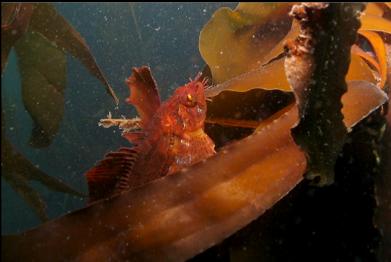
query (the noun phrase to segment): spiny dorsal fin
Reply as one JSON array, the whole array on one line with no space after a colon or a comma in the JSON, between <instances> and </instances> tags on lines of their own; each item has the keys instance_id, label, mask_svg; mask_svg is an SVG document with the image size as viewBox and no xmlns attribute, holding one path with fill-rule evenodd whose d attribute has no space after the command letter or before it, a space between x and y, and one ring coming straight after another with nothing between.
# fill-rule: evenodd
<instances>
[{"instance_id":1,"label":"spiny dorsal fin","mask_svg":"<svg viewBox=\"0 0 391 262\"><path fill-rule=\"evenodd\" d=\"M137 68L136 67L132 68L132 74L126 81L131 93L129 97L126 101L131 104L134 105L140 117L142 122L142 126L145 127L160 106L160 99L158 91L156 82L151 73L150 68L146 66L141 67Z\"/></svg>"},{"instance_id":2,"label":"spiny dorsal fin","mask_svg":"<svg viewBox=\"0 0 391 262\"><path fill-rule=\"evenodd\" d=\"M90 203L98 200L104 198L110 197L115 191L117 187L117 183L123 180L122 177L124 177L128 180L131 179L133 166L136 160L138 155L138 151L137 147L129 148L122 147L117 151L106 154L104 159L98 162L98 164L87 172L86 175L87 180L89 189L89 201Z\"/></svg>"}]
</instances>

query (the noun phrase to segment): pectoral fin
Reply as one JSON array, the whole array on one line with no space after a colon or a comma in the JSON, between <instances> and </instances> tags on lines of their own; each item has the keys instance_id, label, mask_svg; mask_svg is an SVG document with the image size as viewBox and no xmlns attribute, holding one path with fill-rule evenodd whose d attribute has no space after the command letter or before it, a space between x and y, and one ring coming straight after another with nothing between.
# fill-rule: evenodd
<instances>
[{"instance_id":1,"label":"pectoral fin","mask_svg":"<svg viewBox=\"0 0 391 262\"><path fill-rule=\"evenodd\" d=\"M138 152L137 147L129 148L122 147L117 151L108 153L103 160L99 161L97 165L88 171L86 174L89 190L89 201L90 203L100 199L109 197L116 193L116 189L125 186L123 181L128 181L132 175L132 171L134 163L137 158Z\"/></svg>"}]
</instances>

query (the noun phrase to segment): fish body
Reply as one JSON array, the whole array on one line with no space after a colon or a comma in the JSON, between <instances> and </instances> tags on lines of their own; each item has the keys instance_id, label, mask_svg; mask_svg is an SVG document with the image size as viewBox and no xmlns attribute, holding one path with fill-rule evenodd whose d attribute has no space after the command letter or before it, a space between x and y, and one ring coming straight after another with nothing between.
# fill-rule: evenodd
<instances>
[{"instance_id":1,"label":"fish body","mask_svg":"<svg viewBox=\"0 0 391 262\"><path fill-rule=\"evenodd\" d=\"M124 147L115 152L108 153L104 159L86 173L90 195L90 202L105 198L142 185L163 176L175 173L183 168L188 167L209 157L215 153L213 142L203 130L206 116L205 81L201 81L199 75L187 84L178 88L168 100L161 103L156 84L148 67L133 68L133 73L126 81L132 95L126 101L135 106L141 119L141 131L128 131L123 133L124 137L134 145L130 148Z\"/></svg>"}]
</instances>

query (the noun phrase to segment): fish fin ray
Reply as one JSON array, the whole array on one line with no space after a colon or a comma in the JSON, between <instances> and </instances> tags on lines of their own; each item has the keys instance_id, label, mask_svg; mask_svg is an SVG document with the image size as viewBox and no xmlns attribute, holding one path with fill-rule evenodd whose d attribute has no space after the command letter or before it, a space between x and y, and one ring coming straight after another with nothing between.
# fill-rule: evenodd
<instances>
[{"instance_id":1,"label":"fish fin ray","mask_svg":"<svg viewBox=\"0 0 391 262\"><path fill-rule=\"evenodd\" d=\"M139 151L137 147L128 148L122 147L117 151L111 152L105 155L104 159L100 161L92 168L88 171L85 175L87 179L89 191L89 203L105 198L109 197L117 192L117 184L124 179L121 178L125 176L128 180L132 177L132 173L134 164L137 159Z\"/></svg>"},{"instance_id":2,"label":"fish fin ray","mask_svg":"<svg viewBox=\"0 0 391 262\"><path fill-rule=\"evenodd\" d=\"M135 107L141 119L142 125L144 128L159 108L161 103L159 94L156 82L151 73L150 68L146 66L143 66L138 68L134 67L132 69L132 74L126 81L131 93L126 101L131 104Z\"/></svg>"}]
</instances>

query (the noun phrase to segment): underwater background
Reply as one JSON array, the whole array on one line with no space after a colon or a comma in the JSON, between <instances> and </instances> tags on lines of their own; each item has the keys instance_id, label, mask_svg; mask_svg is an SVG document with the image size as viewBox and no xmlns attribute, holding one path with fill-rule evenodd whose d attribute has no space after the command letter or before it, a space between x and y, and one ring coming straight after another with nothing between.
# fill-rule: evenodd
<instances>
[{"instance_id":1,"label":"underwater background","mask_svg":"<svg viewBox=\"0 0 391 262\"><path fill-rule=\"evenodd\" d=\"M198 39L201 29L219 7L224 6L234 8L238 3L223 3L53 3L56 9L81 35L86 41L94 57L120 100L119 108L115 107L112 99L106 92L103 86L78 60L67 54L67 74L65 94L65 110L59 131L48 148L35 149L28 144L33 123L22 102L20 73L16 56L14 50L10 54L8 62L2 78L2 108L5 112L6 134L9 140L19 152L47 174L58 178L81 192L87 192L87 184L83 174L108 152L121 146L125 146L129 143L120 136L120 131L115 128L106 129L98 126L98 120L105 118L110 110L114 117L126 116L130 118L136 116L135 109L124 101L130 95L124 80L131 75L131 67L145 65L149 65L156 79L161 97L164 101L178 87L187 82L189 77L194 77L205 65L201 58L198 48ZM1 190L2 198L2 234L18 233L41 224L39 218L20 196L16 194L2 176ZM55 218L86 205L86 200L66 194L51 191L37 182L31 181L32 186L39 191L47 205L47 213L50 219Z\"/></svg>"},{"instance_id":2,"label":"underwater background","mask_svg":"<svg viewBox=\"0 0 391 262\"><path fill-rule=\"evenodd\" d=\"M65 112L58 132L49 146L39 149L29 146L33 121L23 106L20 74L17 58L13 50L10 55L7 66L2 77L2 109L5 113L6 135L14 147L36 166L50 176L59 178L76 190L87 193L87 184L83 174L108 152L129 145L117 128L106 129L98 126L98 121L110 112L114 118L137 116L134 107L124 102L130 93L124 81L131 73L131 68L149 64L157 82L162 100L167 99L177 87L181 86L203 69L205 64L200 55L198 44L200 31L219 7L234 8L238 3L218 3L53 3L56 9L81 35L86 41L92 54L120 100L118 109L99 80L90 73L80 61L67 54L67 74L65 94ZM378 144L377 139L382 120L378 111L353 129L337 162L335 183L329 187L318 188L309 186L308 181L304 181L262 216L221 243L196 256L193 260L234 261L302 261L308 258L317 261L374 261L379 248L380 234L373 221L375 209L374 178L380 174L376 155L372 151ZM2 176L2 235L23 232L42 223L31 208L9 185ZM53 219L85 206L87 200L50 190L33 180L32 185L42 196L47 205L48 219ZM248 97L257 98L249 92Z\"/></svg>"}]
</instances>

